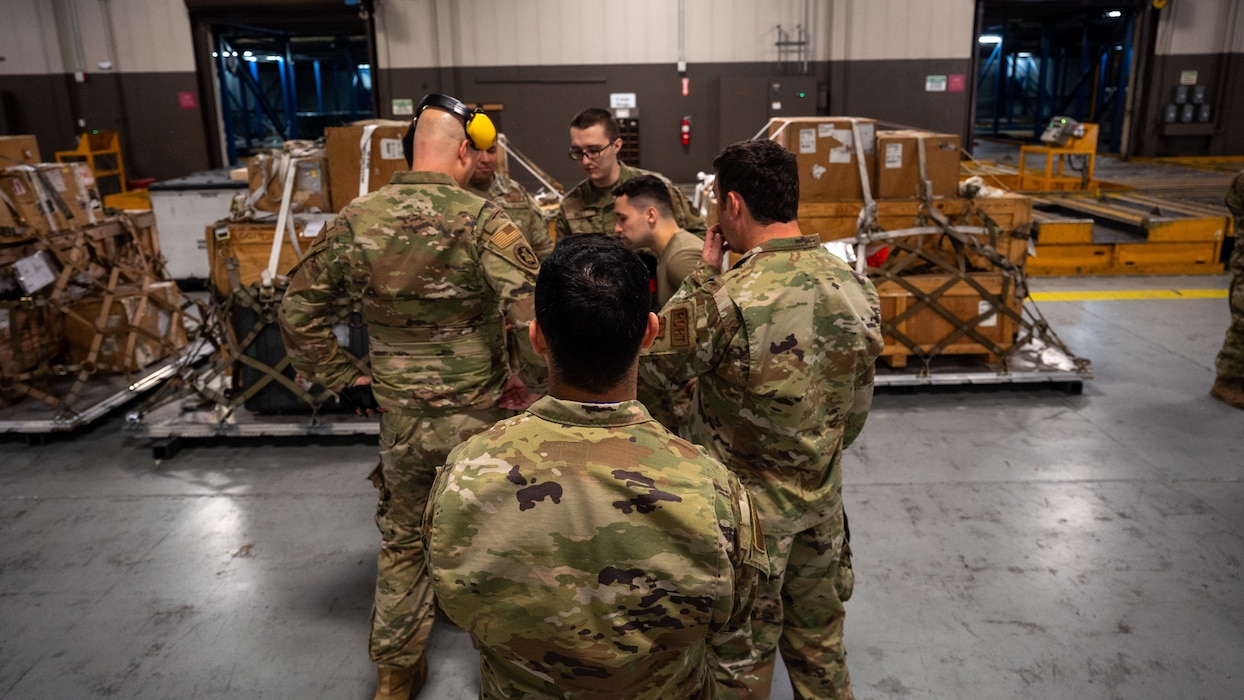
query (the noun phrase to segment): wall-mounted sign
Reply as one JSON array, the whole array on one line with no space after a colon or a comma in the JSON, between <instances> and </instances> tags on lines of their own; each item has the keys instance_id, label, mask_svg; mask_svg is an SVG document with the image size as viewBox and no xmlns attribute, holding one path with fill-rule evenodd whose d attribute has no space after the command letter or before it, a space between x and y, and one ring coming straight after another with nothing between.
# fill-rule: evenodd
<instances>
[{"instance_id":1,"label":"wall-mounted sign","mask_svg":"<svg viewBox=\"0 0 1244 700\"><path fill-rule=\"evenodd\" d=\"M965 92L966 87L966 76L963 74L952 74L947 76L947 91L953 93Z\"/></svg>"},{"instance_id":2,"label":"wall-mounted sign","mask_svg":"<svg viewBox=\"0 0 1244 700\"><path fill-rule=\"evenodd\" d=\"M637 107L637 98L636 93L610 93L610 105L611 109L632 109Z\"/></svg>"},{"instance_id":3,"label":"wall-mounted sign","mask_svg":"<svg viewBox=\"0 0 1244 700\"><path fill-rule=\"evenodd\" d=\"M925 89L928 92L947 92L947 76L943 75L931 75L926 76Z\"/></svg>"},{"instance_id":4,"label":"wall-mounted sign","mask_svg":"<svg viewBox=\"0 0 1244 700\"><path fill-rule=\"evenodd\" d=\"M391 100L392 112L395 116L412 116L414 112L414 106L413 99L405 98L395 98Z\"/></svg>"},{"instance_id":5,"label":"wall-mounted sign","mask_svg":"<svg viewBox=\"0 0 1244 700\"><path fill-rule=\"evenodd\" d=\"M197 94L190 91L182 91L178 93L178 103L180 108L184 110L191 110L198 109Z\"/></svg>"},{"instance_id":6,"label":"wall-mounted sign","mask_svg":"<svg viewBox=\"0 0 1244 700\"><path fill-rule=\"evenodd\" d=\"M1196 85L1198 78L1198 71L1194 70L1183 70L1180 74L1180 85Z\"/></svg>"}]
</instances>

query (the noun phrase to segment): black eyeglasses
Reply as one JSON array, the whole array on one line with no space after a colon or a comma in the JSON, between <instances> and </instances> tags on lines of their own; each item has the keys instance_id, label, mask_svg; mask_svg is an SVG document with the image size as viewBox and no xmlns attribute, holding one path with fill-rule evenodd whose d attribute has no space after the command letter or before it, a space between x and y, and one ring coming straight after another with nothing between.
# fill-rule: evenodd
<instances>
[{"instance_id":1,"label":"black eyeglasses","mask_svg":"<svg viewBox=\"0 0 1244 700\"><path fill-rule=\"evenodd\" d=\"M599 159L600 155L612 145L612 143L601 146L590 146L585 149L572 148L568 150L567 154L570 159L575 161L579 161L585 156L593 161Z\"/></svg>"}]
</instances>

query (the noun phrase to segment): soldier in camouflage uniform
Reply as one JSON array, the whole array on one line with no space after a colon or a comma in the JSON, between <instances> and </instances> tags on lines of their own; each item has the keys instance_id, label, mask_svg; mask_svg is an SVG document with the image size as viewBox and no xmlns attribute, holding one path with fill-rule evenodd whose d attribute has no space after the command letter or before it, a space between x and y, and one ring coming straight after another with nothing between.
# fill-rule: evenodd
<instances>
[{"instance_id":1,"label":"soldier in camouflage uniform","mask_svg":"<svg viewBox=\"0 0 1244 700\"><path fill-rule=\"evenodd\" d=\"M873 284L823 248L816 237L802 237L797 222L799 187L795 156L771 141L746 141L727 147L714 162L720 223L709 230L703 251L705 263L722 263L723 244L737 256L730 269L713 278L702 264L661 312L662 334L641 359L641 377L655 386L674 387L698 375L690 436L743 479L760 514L770 560L769 578L762 583L750 638L739 637L736 647L723 653L720 679L731 697L768 698L779 647L798 698L852 698L843 642L844 603L855 586L842 497L842 454L862 429L871 404L875 360L882 348L879 300Z\"/></svg>"},{"instance_id":2,"label":"soldier in camouflage uniform","mask_svg":"<svg viewBox=\"0 0 1244 700\"><path fill-rule=\"evenodd\" d=\"M534 283L539 263L524 236L499 207L462 189L477 159L457 115L429 107L415 125L413 171L396 173L390 184L347 205L319 237L293 272L281 309L280 323L293 366L306 378L342 393L370 385L381 410L380 464L370 477L380 490L376 518L382 537L369 647L380 677L376 698L408 698L422 686L428 672L424 651L434 616L433 596L426 574L421 528L424 508L435 470L458 443L511 413L496 407L510 374L525 369L529 383L542 383L543 363L531 350L526 327L534 316ZM371 378L362 375L333 338L331 314L337 298L348 295L360 299L370 338Z\"/></svg>"},{"instance_id":3,"label":"soldier in camouflage uniform","mask_svg":"<svg viewBox=\"0 0 1244 700\"><path fill-rule=\"evenodd\" d=\"M541 261L551 253L553 245L548 226L535 199L520 183L495 170L498 145L494 144L491 148L479 152L479 157L476 167L466 188L470 191L499 205L521 229Z\"/></svg>"},{"instance_id":4,"label":"soldier in camouflage uniform","mask_svg":"<svg viewBox=\"0 0 1244 700\"><path fill-rule=\"evenodd\" d=\"M558 238L572 234L602 232L613 235L615 227L613 187L636 177L654 173L625 165L616 157L622 143L617 122L609 111L591 107L577 115L570 125L571 147L567 154L583 168L587 178L574 187L562 200L555 222L555 231ZM707 228L704 218L694 211L681 191L662 176L668 188L673 202L674 216L680 227L701 236Z\"/></svg>"},{"instance_id":5,"label":"soldier in camouflage uniform","mask_svg":"<svg viewBox=\"0 0 1244 700\"><path fill-rule=\"evenodd\" d=\"M758 572L768 568L756 514L740 481L700 448L670 434L635 400L638 353L657 333L657 317L649 312L646 268L615 239L595 234L565 240L544 263L537 286L533 346L548 360L550 393L520 414L461 444L436 477L424 527L433 587L445 614L470 633L481 655L481 698L714 698L711 646L748 623Z\"/></svg>"},{"instance_id":6,"label":"soldier in camouflage uniform","mask_svg":"<svg viewBox=\"0 0 1244 700\"><path fill-rule=\"evenodd\" d=\"M1226 197L1225 203L1234 218L1234 246L1229 265L1230 280L1229 297L1231 320L1222 348L1216 359L1217 376L1211 391L1211 395L1234 407L1244 409L1244 231L1240 230L1244 222L1244 171L1235 177Z\"/></svg>"}]
</instances>

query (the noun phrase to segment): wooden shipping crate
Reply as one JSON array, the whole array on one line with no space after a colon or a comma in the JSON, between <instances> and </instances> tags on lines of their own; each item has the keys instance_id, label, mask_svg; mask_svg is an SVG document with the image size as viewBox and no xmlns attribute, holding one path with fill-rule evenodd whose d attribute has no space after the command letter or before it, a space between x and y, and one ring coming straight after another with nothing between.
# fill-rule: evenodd
<instances>
[{"instance_id":1,"label":"wooden shipping crate","mask_svg":"<svg viewBox=\"0 0 1244 700\"><path fill-rule=\"evenodd\" d=\"M66 307L64 319L68 362L72 365L85 365L89 372L110 373L125 373L138 371L181 350L188 343L181 306L182 299L175 282L156 282L145 288L134 286L117 287L106 305L106 295L95 295L85 298Z\"/></svg>"},{"instance_id":2,"label":"wooden shipping crate","mask_svg":"<svg viewBox=\"0 0 1244 700\"><path fill-rule=\"evenodd\" d=\"M881 354L892 367L905 367L911 355L989 355L991 362L1012 346L1017 329L1016 321L1004 313L997 313L995 305L964 279L949 274L905 275L903 281L914 286L923 295L937 295L929 304L922 304L921 298L893 280L877 280L884 332L884 348ZM1015 297L1013 283L1002 273L977 273L970 276L989 294L1000 297L1005 306L1017 312L1023 307ZM966 334L955 335L961 326L968 326L992 344L986 345ZM910 347L899 340L894 331L910 339L915 347ZM939 306L957 320L953 323L933 306Z\"/></svg>"},{"instance_id":3,"label":"wooden shipping crate","mask_svg":"<svg viewBox=\"0 0 1244 700\"><path fill-rule=\"evenodd\" d=\"M16 301L0 301L0 392L10 388L20 375L56 358L62 352L64 340L63 317L56 307L28 299Z\"/></svg>"},{"instance_id":4,"label":"wooden shipping crate","mask_svg":"<svg viewBox=\"0 0 1244 700\"><path fill-rule=\"evenodd\" d=\"M408 121L378 120L367 120L340 127L325 128L325 145L328 163L328 185L330 190L332 210L339 211L363 192L372 192L389 183L393 173L408 169L402 150L401 139L410 125ZM365 152L368 168L362 167Z\"/></svg>"},{"instance_id":5,"label":"wooden shipping crate","mask_svg":"<svg viewBox=\"0 0 1244 700\"><path fill-rule=\"evenodd\" d=\"M998 252L1017 266L1023 265L1028 253L1028 231L1032 218L1032 200L1027 196L1009 193L1001 197L982 198L975 200L976 207L993 221L1001 230L1010 234L999 238L997 244ZM862 204L857 202L801 202L799 209L799 222L801 230L805 235L817 235L826 242L855 236ZM878 223L886 232L915 227L923 205L918 199L904 200L878 200ZM934 207L954 225L984 227L985 223L965 198L935 200ZM923 246L943 251L944 256L953 254L953 246L945 236L924 236ZM968 252L969 260L976 268L988 269L994 266L974 252ZM979 240L987 242L987 235L973 234Z\"/></svg>"},{"instance_id":6,"label":"wooden shipping crate","mask_svg":"<svg viewBox=\"0 0 1244 700\"><path fill-rule=\"evenodd\" d=\"M206 233L212 283L215 290L224 296L233 292L228 269L229 259L237 257L240 284L244 286L261 281L263 272L267 269L277 224L273 222L221 222L207 227ZM294 219L294 225L303 253L309 247L331 216L299 216ZM282 238L277 270L277 275L288 275L300 258L285 231Z\"/></svg>"}]
</instances>

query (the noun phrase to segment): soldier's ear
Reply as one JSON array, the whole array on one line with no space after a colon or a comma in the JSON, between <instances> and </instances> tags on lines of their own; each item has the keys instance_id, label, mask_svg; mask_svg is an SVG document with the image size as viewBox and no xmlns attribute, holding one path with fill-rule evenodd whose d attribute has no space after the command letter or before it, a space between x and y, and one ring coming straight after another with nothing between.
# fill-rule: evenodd
<instances>
[{"instance_id":1,"label":"soldier's ear","mask_svg":"<svg viewBox=\"0 0 1244 700\"><path fill-rule=\"evenodd\" d=\"M534 320L529 323L529 338L533 349L536 354L540 356L547 356L548 352L548 346L547 341L542 330L537 322Z\"/></svg>"},{"instance_id":2,"label":"soldier's ear","mask_svg":"<svg viewBox=\"0 0 1244 700\"><path fill-rule=\"evenodd\" d=\"M641 343L641 350L652 346L659 332L660 326L660 320L657 314L651 312L648 314L647 325L644 336Z\"/></svg>"}]
</instances>

